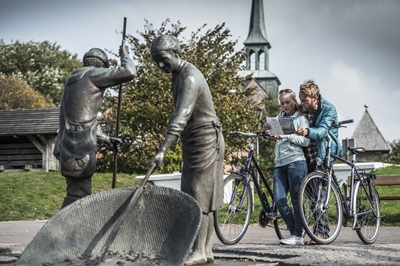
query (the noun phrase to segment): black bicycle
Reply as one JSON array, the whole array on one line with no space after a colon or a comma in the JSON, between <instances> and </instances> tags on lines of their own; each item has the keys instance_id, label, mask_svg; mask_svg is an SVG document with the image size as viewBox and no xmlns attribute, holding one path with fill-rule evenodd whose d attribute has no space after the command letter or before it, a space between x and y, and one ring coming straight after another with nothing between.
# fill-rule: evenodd
<instances>
[{"instance_id":1,"label":"black bicycle","mask_svg":"<svg viewBox=\"0 0 400 266\"><path fill-rule=\"evenodd\" d=\"M290 232L279 213L275 204L272 190L261 170L260 166L255 156L255 149L257 142L257 138L262 137L268 139L273 139L268 133L262 132L251 133L237 132L231 132L229 137L242 136L251 138L250 151L249 149L247 160L245 165L238 163L236 167L237 171L224 179L224 203L219 209L214 212L214 225L216 233L221 242L227 245L233 245L239 242L245 234L250 222L250 219L254 209L254 186L262 206L259 215L259 223L263 228L272 223L279 239L290 237ZM290 196L288 196L288 203L292 208ZM256 173L258 173L258 180Z\"/></svg>"},{"instance_id":2,"label":"black bicycle","mask_svg":"<svg viewBox=\"0 0 400 266\"><path fill-rule=\"evenodd\" d=\"M377 238L381 220L380 205L379 196L374 184L375 175L367 173L356 166L356 154L366 151L361 147L349 147L348 149L352 155L351 162L331 153L331 144L332 140L328 133L326 137L328 143L326 150L327 156L325 162L319 166L323 169L308 174L303 180L299 190L299 206L301 219L304 229L310 238L319 244L330 244L337 238L340 232L341 226L348 226L349 220L353 220L352 229L356 231L360 239L366 244L373 244ZM347 196L347 187L344 192L339 185L333 170L333 163L331 157L351 167L349 187L350 187L350 196ZM331 128L340 128L344 124L353 122L353 120L346 120L333 125Z\"/></svg>"}]
</instances>

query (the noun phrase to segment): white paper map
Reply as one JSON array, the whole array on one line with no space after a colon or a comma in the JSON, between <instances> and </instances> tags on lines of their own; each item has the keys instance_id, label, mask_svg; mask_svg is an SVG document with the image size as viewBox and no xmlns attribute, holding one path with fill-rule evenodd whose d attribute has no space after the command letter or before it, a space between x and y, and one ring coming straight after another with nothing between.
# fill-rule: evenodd
<instances>
[{"instance_id":1,"label":"white paper map","mask_svg":"<svg viewBox=\"0 0 400 266\"><path fill-rule=\"evenodd\" d=\"M266 122L270 125L271 129L270 130L270 135L273 136L292 134L294 133L294 128L293 121L292 117L279 117L281 118L273 117L266 117Z\"/></svg>"}]
</instances>

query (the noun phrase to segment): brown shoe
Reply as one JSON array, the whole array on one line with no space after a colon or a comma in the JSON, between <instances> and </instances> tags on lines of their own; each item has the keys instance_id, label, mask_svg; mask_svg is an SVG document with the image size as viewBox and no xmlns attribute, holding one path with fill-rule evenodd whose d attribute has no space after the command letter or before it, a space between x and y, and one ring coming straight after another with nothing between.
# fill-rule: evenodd
<instances>
[{"instance_id":1,"label":"brown shoe","mask_svg":"<svg viewBox=\"0 0 400 266\"><path fill-rule=\"evenodd\" d=\"M306 245L317 245L319 244L315 242L315 241L311 239L306 241L303 243ZM320 239L324 239L325 238L320 235L316 235L316 237Z\"/></svg>"}]
</instances>

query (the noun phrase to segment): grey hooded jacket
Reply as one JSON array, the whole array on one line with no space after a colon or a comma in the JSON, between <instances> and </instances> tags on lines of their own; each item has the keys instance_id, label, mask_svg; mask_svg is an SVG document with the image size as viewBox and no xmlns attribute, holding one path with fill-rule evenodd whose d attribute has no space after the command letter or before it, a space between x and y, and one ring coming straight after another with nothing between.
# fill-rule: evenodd
<instances>
[{"instance_id":1,"label":"grey hooded jacket","mask_svg":"<svg viewBox=\"0 0 400 266\"><path fill-rule=\"evenodd\" d=\"M275 150L275 167L280 167L296 161L305 160L304 152L303 151L303 147L307 147L310 141L308 138L294 134L285 135L282 139L276 141ZM301 115L296 111L292 117L293 119L295 130L302 128L308 128L309 124L307 118ZM281 117L285 116L285 112L282 110L277 117Z\"/></svg>"}]
</instances>

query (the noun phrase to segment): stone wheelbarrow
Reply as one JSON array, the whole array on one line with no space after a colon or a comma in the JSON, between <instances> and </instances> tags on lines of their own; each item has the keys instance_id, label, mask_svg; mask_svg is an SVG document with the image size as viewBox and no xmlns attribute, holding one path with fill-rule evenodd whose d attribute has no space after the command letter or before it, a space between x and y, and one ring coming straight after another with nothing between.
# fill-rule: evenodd
<instances>
[{"instance_id":1,"label":"stone wheelbarrow","mask_svg":"<svg viewBox=\"0 0 400 266\"><path fill-rule=\"evenodd\" d=\"M62 209L44 224L42 228L28 245L14 265L160 265L183 265L190 251L200 226L201 220L201 210L196 201L190 196L178 190L164 187L144 186L152 170L151 168L140 186L126 187L108 190L91 195L77 201Z\"/></svg>"}]
</instances>

